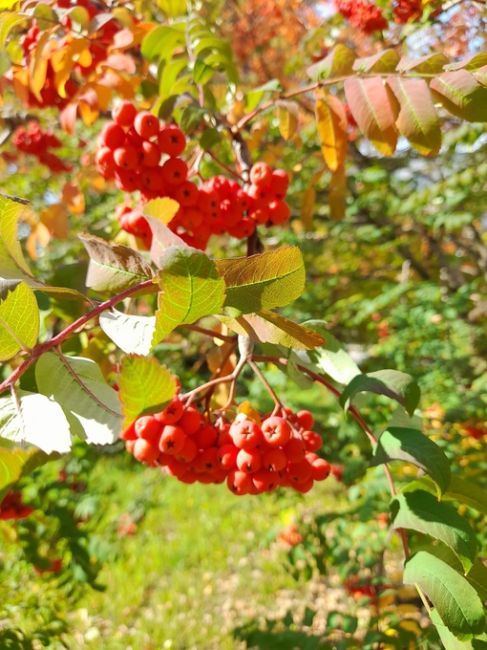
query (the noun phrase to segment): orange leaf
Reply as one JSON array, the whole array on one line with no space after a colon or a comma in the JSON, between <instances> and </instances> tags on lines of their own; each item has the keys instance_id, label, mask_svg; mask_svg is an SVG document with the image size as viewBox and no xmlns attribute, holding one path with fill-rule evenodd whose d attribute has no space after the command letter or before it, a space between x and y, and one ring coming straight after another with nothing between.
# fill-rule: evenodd
<instances>
[{"instance_id":1,"label":"orange leaf","mask_svg":"<svg viewBox=\"0 0 487 650\"><path fill-rule=\"evenodd\" d=\"M398 135L395 124L398 110L395 101L391 96L381 77L364 78L350 77L344 81L345 94L350 110L362 133L376 148L379 152L387 156L393 154L396 147Z\"/></svg>"},{"instance_id":2,"label":"orange leaf","mask_svg":"<svg viewBox=\"0 0 487 650\"><path fill-rule=\"evenodd\" d=\"M38 222L31 230L26 243L26 250L30 257L34 260L38 259L38 248L45 249L49 243L51 237L47 228L44 224Z\"/></svg>"},{"instance_id":3,"label":"orange leaf","mask_svg":"<svg viewBox=\"0 0 487 650\"><path fill-rule=\"evenodd\" d=\"M75 127L78 108L78 102L71 102L63 109L60 115L60 122L63 130L72 135L75 131Z\"/></svg>"},{"instance_id":4,"label":"orange leaf","mask_svg":"<svg viewBox=\"0 0 487 650\"><path fill-rule=\"evenodd\" d=\"M63 187L62 196L62 200L67 209L74 214L82 214L85 209L85 198L83 193L77 184L68 181Z\"/></svg>"},{"instance_id":5,"label":"orange leaf","mask_svg":"<svg viewBox=\"0 0 487 650\"><path fill-rule=\"evenodd\" d=\"M48 62L49 58L46 56L45 49L48 49L49 43L50 30L42 32L37 44L30 54L29 77L30 75L30 88L32 92L39 101L42 102L41 92L45 84L47 73Z\"/></svg>"},{"instance_id":6,"label":"orange leaf","mask_svg":"<svg viewBox=\"0 0 487 650\"><path fill-rule=\"evenodd\" d=\"M325 162L330 170L333 172L343 165L346 156L347 146L347 120L345 110L341 101L336 97L324 91L317 94L315 110L318 132L320 137L321 149Z\"/></svg>"},{"instance_id":7,"label":"orange leaf","mask_svg":"<svg viewBox=\"0 0 487 650\"><path fill-rule=\"evenodd\" d=\"M66 210L62 204L54 204L44 209L40 214L40 221L48 230L51 236L61 240L67 239L68 235L68 219Z\"/></svg>"}]
</instances>

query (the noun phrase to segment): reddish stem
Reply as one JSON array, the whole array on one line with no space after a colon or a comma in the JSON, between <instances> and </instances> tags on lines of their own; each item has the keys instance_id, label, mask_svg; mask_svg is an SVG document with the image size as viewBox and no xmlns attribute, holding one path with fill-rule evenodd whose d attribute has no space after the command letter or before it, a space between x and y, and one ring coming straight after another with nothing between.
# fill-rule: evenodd
<instances>
[{"instance_id":1,"label":"reddish stem","mask_svg":"<svg viewBox=\"0 0 487 650\"><path fill-rule=\"evenodd\" d=\"M55 336L48 341L38 344L31 352L31 356L25 360L11 373L11 375L0 384L0 394L12 386L13 386L26 371L44 353L62 344L69 336L73 334L91 320L106 310L110 309L123 300L138 292L153 286L153 280L150 279L128 288L122 292L103 302L76 320Z\"/></svg>"}]
</instances>

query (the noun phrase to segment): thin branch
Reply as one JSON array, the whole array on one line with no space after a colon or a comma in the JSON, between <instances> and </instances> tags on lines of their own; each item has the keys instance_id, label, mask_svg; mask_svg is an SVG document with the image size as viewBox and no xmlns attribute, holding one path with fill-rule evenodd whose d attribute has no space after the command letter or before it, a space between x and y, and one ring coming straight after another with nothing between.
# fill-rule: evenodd
<instances>
[{"instance_id":1,"label":"thin branch","mask_svg":"<svg viewBox=\"0 0 487 650\"><path fill-rule=\"evenodd\" d=\"M264 375L255 363L251 360L249 360L249 365L253 370L269 394L272 398L276 406L280 409L284 408L282 403Z\"/></svg>"},{"instance_id":2,"label":"thin branch","mask_svg":"<svg viewBox=\"0 0 487 650\"><path fill-rule=\"evenodd\" d=\"M186 324L179 326L185 329L203 334L203 335L221 340L225 342L232 342L236 341L236 336L229 335L225 335L215 331L202 327L198 325L190 324Z\"/></svg>"},{"instance_id":3,"label":"thin branch","mask_svg":"<svg viewBox=\"0 0 487 650\"><path fill-rule=\"evenodd\" d=\"M126 289L120 293L101 303L72 323L59 333L48 341L40 344L31 350L31 356L27 359L14 370L9 377L0 384L0 394L16 383L19 379L36 361L42 354L61 345L67 338L74 334L87 323L103 312L110 309L126 298L134 294L148 289L153 287L153 280L150 279Z\"/></svg>"}]
</instances>

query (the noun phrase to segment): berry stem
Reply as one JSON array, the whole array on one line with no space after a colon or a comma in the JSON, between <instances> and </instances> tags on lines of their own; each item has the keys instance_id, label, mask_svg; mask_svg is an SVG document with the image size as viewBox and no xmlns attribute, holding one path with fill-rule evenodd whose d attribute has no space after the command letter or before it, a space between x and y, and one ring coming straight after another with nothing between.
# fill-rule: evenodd
<instances>
[{"instance_id":1,"label":"berry stem","mask_svg":"<svg viewBox=\"0 0 487 650\"><path fill-rule=\"evenodd\" d=\"M253 360L249 360L249 365L255 373L275 403L277 409L283 410L283 406L282 403L264 375Z\"/></svg>"},{"instance_id":2,"label":"berry stem","mask_svg":"<svg viewBox=\"0 0 487 650\"><path fill-rule=\"evenodd\" d=\"M49 340L39 344L32 349L30 356L13 371L0 385L0 393L2 393L15 384L20 378L36 361L41 355L50 350L59 346L68 338L93 319L103 312L110 309L126 298L134 294L152 288L154 281L150 279L128 288L109 299L101 303L69 325L58 334Z\"/></svg>"}]
</instances>

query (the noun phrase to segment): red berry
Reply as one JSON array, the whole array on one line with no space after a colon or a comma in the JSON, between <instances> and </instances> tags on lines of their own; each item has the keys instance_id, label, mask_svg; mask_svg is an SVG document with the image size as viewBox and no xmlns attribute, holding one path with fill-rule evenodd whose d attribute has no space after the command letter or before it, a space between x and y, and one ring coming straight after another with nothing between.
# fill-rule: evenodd
<instances>
[{"instance_id":1,"label":"red berry","mask_svg":"<svg viewBox=\"0 0 487 650\"><path fill-rule=\"evenodd\" d=\"M306 410L301 410L296 414L297 418L300 428L307 430L311 429L314 423L314 418L310 411Z\"/></svg>"},{"instance_id":2,"label":"red berry","mask_svg":"<svg viewBox=\"0 0 487 650\"><path fill-rule=\"evenodd\" d=\"M200 413L196 409L192 407L188 407L184 412L179 422L179 426L184 430L187 435L192 435L196 433L201 426L202 420Z\"/></svg>"},{"instance_id":3,"label":"red berry","mask_svg":"<svg viewBox=\"0 0 487 650\"><path fill-rule=\"evenodd\" d=\"M205 188L200 188L197 203L198 207L204 212L208 214L218 210L219 213L219 207L220 203L218 195L216 191Z\"/></svg>"},{"instance_id":4,"label":"red berry","mask_svg":"<svg viewBox=\"0 0 487 650\"><path fill-rule=\"evenodd\" d=\"M272 448L274 449L269 449L263 453L262 460L262 466L265 470L269 471L278 472L286 468L288 459L285 453L282 449L276 448Z\"/></svg>"},{"instance_id":5,"label":"red berry","mask_svg":"<svg viewBox=\"0 0 487 650\"><path fill-rule=\"evenodd\" d=\"M237 454L239 453L239 449L232 444L227 444L220 447L218 451L218 457L220 465L223 469L228 470L233 469L236 465Z\"/></svg>"},{"instance_id":6,"label":"red berry","mask_svg":"<svg viewBox=\"0 0 487 650\"><path fill-rule=\"evenodd\" d=\"M271 446L276 447L285 445L291 437L292 431L291 427L286 420L278 416L271 416L262 422L262 433L267 443Z\"/></svg>"},{"instance_id":7,"label":"red berry","mask_svg":"<svg viewBox=\"0 0 487 650\"><path fill-rule=\"evenodd\" d=\"M134 422L121 432L120 437L121 439L126 441L133 440L137 439L137 434L135 428L135 422Z\"/></svg>"},{"instance_id":8,"label":"red berry","mask_svg":"<svg viewBox=\"0 0 487 650\"><path fill-rule=\"evenodd\" d=\"M147 111L142 111L137 114L134 120L134 129L143 139L147 140L159 134L159 119L151 113Z\"/></svg>"},{"instance_id":9,"label":"red berry","mask_svg":"<svg viewBox=\"0 0 487 650\"><path fill-rule=\"evenodd\" d=\"M161 171L161 175L164 182L173 185L178 185L183 183L187 179L188 168L185 162L178 158L169 158L163 165Z\"/></svg>"},{"instance_id":10,"label":"red berry","mask_svg":"<svg viewBox=\"0 0 487 650\"><path fill-rule=\"evenodd\" d=\"M124 191L128 192L132 192L138 189L139 178L135 170L129 170L119 169L115 171L115 183L118 188Z\"/></svg>"},{"instance_id":11,"label":"red berry","mask_svg":"<svg viewBox=\"0 0 487 650\"><path fill-rule=\"evenodd\" d=\"M323 443L321 436L317 433L313 431L304 431L302 434L303 441L307 450L313 452L314 452L321 448Z\"/></svg>"},{"instance_id":12,"label":"red berry","mask_svg":"<svg viewBox=\"0 0 487 650\"><path fill-rule=\"evenodd\" d=\"M142 438L157 446L162 430L161 424L152 416L142 416L136 420L134 426L135 432L139 438Z\"/></svg>"},{"instance_id":13,"label":"red berry","mask_svg":"<svg viewBox=\"0 0 487 650\"><path fill-rule=\"evenodd\" d=\"M298 462L304 459L306 451L304 443L300 439L296 438L291 438L288 443L284 447L284 451L289 461L294 462Z\"/></svg>"},{"instance_id":14,"label":"red berry","mask_svg":"<svg viewBox=\"0 0 487 650\"><path fill-rule=\"evenodd\" d=\"M262 464L261 455L257 451L253 450L240 449L237 455L236 462L238 469L245 472L250 473L255 472L259 470Z\"/></svg>"},{"instance_id":15,"label":"red berry","mask_svg":"<svg viewBox=\"0 0 487 650\"><path fill-rule=\"evenodd\" d=\"M127 101L123 101L113 108L112 113L112 117L115 122L119 125L128 127L132 125L134 121L137 111L135 107L131 102Z\"/></svg>"},{"instance_id":16,"label":"red berry","mask_svg":"<svg viewBox=\"0 0 487 650\"><path fill-rule=\"evenodd\" d=\"M197 202L199 194L198 189L196 185L190 181L186 180L181 184L177 186L174 195L175 200L183 207L188 207L195 206Z\"/></svg>"},{"instance_id":17,"label":"red berry","mask_svg":"<svg viewBox=\"0 0 487 650\"><path fill-rule=\"evenodd\" d=\"M187 437L183 429L177 426L167 425L163 429L159 444L159 450L164 453L175 455L179 453L184 447Z\"/></svg>"},{"instance_id":18,"label":"red berry","mask_svg":"<svg viewBox=\"0 0 487 650\"><path fill-rule=\"evenodd\" d=\"M296 484L302 483L307 481L311 478L312 474L312 469L310 464L305 460L295 463L289 464L286 470L286 473L291 483Z\"/></svg>"},{"instance_id":19,"label":"red berry","mask_svg":"<svg viewBox=\"0 0 487 650\"><path fill-rule=\"evenodd\" d=\"M317 481L320 481L325 479L329 476L330 472L330 465L325 459L319 458L312 462L311 467L312 478Z\"/></svg>"},{"instance_id":20,"label":"red berry","mask_svg":"<svg viewBox=\"0 0 487 650\"><path fill-rule=\"evenodd\" d=\"M184 151L186 144L186 138L180 128L175 125L166 125L160 131L158 137L158 142L160 151L172 157L178 156Z\"/></svg>"},{"instance_id":21,"label":"red berry","mask_svg":"<svg viewBox=\"0 0 487 650\"><path fill-rule=\"evenodd\" d=\"M229 488L234 494L239 495L249 494L252 490L253 486L252 479L250 475L243 472L237 470L230 472L227 478L227 484Z\"/></svg>"},{"instance_id":22,"label":"red berry","mask_svg":"<svg viewBox=\"0 0 487 650\"><path fill-rule=\"evenodd\" d=\"M184 410L184 406L182 402L178 399L174 399L161 412L154 414L154 418L159 422L165 425L169 425L174 424L182 417Z\"/></svg>"},{"instance_id":23,"label":"red berry","mask_svg":"<svg viewBox=\"0 0 487 650\"><path fill-rule=\"evenodd\" d=\"M95 157L96 163L100 171L105 175L109 174L115 169L115 164L113 155L113 151L107 147L104 146L98 150Z\"/></svg>"},{"instance_id":24,"label":"red berry","mask_svg":"<svg viewBox=\"0 0 487 650\"><path fill-rule=\"evenodd\" d=\"M300 492L302 493L306 493L310 491L312 489L313 485L313 479L311 478L303 482L294 484L293 486L295 490Z\"/></svg>"},{"instance_id":25,"label":"red berry","mask_svg":"<svg viewBox=\"0 0 487 650\"><path fill-rule=\"evenodd\" d=\"M263 441L262 431L256 423L250 420L242 420L244 421L234 422L230 428L229 433L236 447L243 449L253 449L262 445Z\"/></svg>"},{"instance_id":26,"label":"red berry","mask_svg":"<svg viewBox=\"0 0 487 650\"><path fill-rule=\"evenodd\" d=\"M194 460L198 453L198 449L196 444L193 439L187 437L184 444L182 448L176 455L178 460L184 462L189 463Z\"/></svg>"},{"instance_id":27,"label":"red berry","mask_svg":"<svg viewBox=\"0 0 487 650\"><path fill-rule=\"evenodd\" d=\"M119 147L123 146L125 139L125 132L119 125L114 122L108 122L104 127L100 135L100 139L101 143L110 149L115 149Z\"/></svg>"},{"instance_id":28,"label":"red berry","mask_svg":"<svg viewBox=\"0 0 487 650\"><path fill-rule=\"evenodd\" d=\"M160 157L160 153L158 148L153 142L143 141L141 145L141 152L142 150L141 160L142 164L147 167L157 167L159 163Z\"/></svg>"},{"instance_id":29,"label":"red berry","mask_svg":"<svg viewBox=\"0 0 487 650\"><path fill-rule=\"evenodd\" d=\"M269 216L270 220L274 225L278 225L286 222L289 220L291 213L289 206L284 201L276 200L269 203L268 208Z\"/></svg>"},{"instance_id":30,"label":"red berry","mask_svg":"<svg viewBox=\"0 0 487 650\"><path fill-rule=\"evenodd\" d=\"M155 462L159 455L159 451L157 447L151 444L144 438L140 438L134 441L133 452L134 457L139 461L147 464L151 464Z\"/></svg>"},{"instance_id":31,"label":"red berry","mask_svg":"<svg viewBox=\"0 0 487 650\"><path fill-rule=\"evenodd\" d=\"M271 183L270 182L271 189L275 196L281 200L285 198L288 189L289 183L289 177L286 171L281 169L277 169L272 172Z\"/></svg>"},{"instance_id":32,"label":"red berry","mask_svg":"<svg viewBox=\"0 0 487 650\"><path fill-rule=\"evenodd\" d=\"M210 447L216 443L218 435L216 428L209 424L208 424L197 431L194 435L194 439L199 449Z\"/></svg>"},{"instance_id":33,"label":"red berry","mask_svg":"<svg viewBox=\"0 0 487 650\"><path fill-rule=\"evenodd\" d=\"M219 466L218 451L215 447L211 447L203 450L197 459L197 462L195 466L196 471L202 472L209 473L213 472Z\"/></svg>"},{"instance_id":34,"label":"red berry","mask_svg":"<svg viewBox=\"0 0 487 650\"><path fill-rule=\"evenodd\" d=\"M252 480L254 485L259 492L267 492L272 490L278 487L279 483L278 477L276 473L268 471L261 470L252 475Z\"/></svg>"},{"instance_id":35,"label":"red berry","mask_svg":"<svg viewBox=\"0 0 487 650\"><path fill-rule=\"evenodd\" d=\"M264 162L259 162L254 164L250 172L250 179L253 185L263 188L264 187L269 187L272 179L272 171L271 167Z\"/></svg>"},{"instance_id":36,"label":"red berry","mask_svg":"<svg viewBox=\"0 0 487 650\"><path fill-rule=\"evenodd\" d=\"M131 170L137 168L139 164L140 160L139 153L136 148L129 145L117 148L113 151L113 157L116 165L121 168L127 170Z\"/></svg>"}]
</instances>

